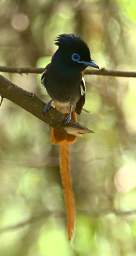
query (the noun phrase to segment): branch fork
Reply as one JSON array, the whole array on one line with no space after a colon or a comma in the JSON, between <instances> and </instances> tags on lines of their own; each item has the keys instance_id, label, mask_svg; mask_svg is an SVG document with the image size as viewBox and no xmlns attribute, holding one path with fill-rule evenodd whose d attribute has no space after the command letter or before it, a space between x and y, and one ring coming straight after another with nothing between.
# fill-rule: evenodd
<instances>
[{"instance_id":1,"label":"branch fork","mask_svg":"<svg viewBox=\"0 0 136 256\"><path fill-rule=\"evenodd\" d=\"M46 104L33 93L27 91L10 82L10 81L1 75L0 76L0 94L2 99L5 98L13 102L24 109L32 114L41 120L53 127L58 127L64 128L66 132L74 135L79 136L82 134L84 134L92 132L91 130L79 124L72 121L70 121L68 125L64 125L64 115L53 108L51 108L49 112L45 113L44 114L43 110Z\"/></svg>"}]
</instances>

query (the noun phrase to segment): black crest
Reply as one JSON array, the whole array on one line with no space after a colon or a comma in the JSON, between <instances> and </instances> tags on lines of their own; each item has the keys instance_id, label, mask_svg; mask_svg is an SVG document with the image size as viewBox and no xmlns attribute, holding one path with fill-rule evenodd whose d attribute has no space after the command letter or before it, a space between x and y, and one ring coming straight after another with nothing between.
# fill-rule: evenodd
<instances>
[{"instance_id":1,"label":"black crest","mask_svg":"<svg viewBox=\"0 0 136 256\"><path fill-rule=\"evenodd\" d=\"M78 43L81 41L82 41L79 36L75 36L74 34L62 34L60 35L59 35L55 41L55 44L59 46L63 46L68 45L75 43L77 44Z\"/></svg>"},{"instance_id":2,"label":"black crest","mask_svg":"<svg viewBox=\"0 0 136 256\"><path fill-rule=\"evenodd\" d=\"M73 34L62 34L60 35L59 35L55 41L55 44L60 47L58 48L70 49L74 49L78 51L83 51L87 53L89 56L90 54L90 53L89 49L87 45L80 37Z\"/></svg>"}]
</instances>

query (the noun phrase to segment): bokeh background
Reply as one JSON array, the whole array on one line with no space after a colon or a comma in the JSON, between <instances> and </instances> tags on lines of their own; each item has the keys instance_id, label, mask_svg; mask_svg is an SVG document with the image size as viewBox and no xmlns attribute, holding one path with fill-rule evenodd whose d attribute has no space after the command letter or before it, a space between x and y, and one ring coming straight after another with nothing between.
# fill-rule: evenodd
<instances>
[{"instance_id":1,"label":"bokeh background","mask_svg":"<svg viewBox=\"0 0 136 256\"><path fill-rule=\"evenodd\" d=\"M6 99L0 108L0 256L65 256L91 256L117 255L132 256L136 255L136 78L125 78L90 76L86 76L87 88L87 94L85 108L88 112L83 111L79 121L89 128L94 130L94 134L86 135L77 141L71 148L71 159L73 186L75 194L77 211L77 219L75 235L73 240L70 244L66 239L65 222L65 209L63 199L63 193L60 181L58 162L58 146L51 145L49 127L44 123ZM136 62L136 0L130 0L22 0L0 0L0 65L16 67L44 67L50 60L51 56L55 50L54 40L59 33L75 33L81 36L88 44L92 53L92 57L99 66L107 69L128 70L135 70ZM40 83L40 75L32 74L2 74L19 86L34 93L47 102L48 98Z\"/></svg>"}]
</instances>

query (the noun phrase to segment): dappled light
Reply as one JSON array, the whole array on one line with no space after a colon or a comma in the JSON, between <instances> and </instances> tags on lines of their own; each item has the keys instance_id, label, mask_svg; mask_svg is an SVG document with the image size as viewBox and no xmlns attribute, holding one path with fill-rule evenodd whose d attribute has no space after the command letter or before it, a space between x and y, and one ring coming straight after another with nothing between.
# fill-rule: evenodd
<instances>
[{"instance_id":1,"label":"dappled light","mask_svg":"<svg viewBox=\"0 0 136 256\"><path fill-rule=\"evenodd\" d=\"M76 208L76 226L72 241L68 241L66 229L66 215L63 191L59 171L58 146L51 144L49 125L36 117L11 101L4 98L0 107L0 251L0 256L75 256L89 256L136 255L135 241L136 237L136 73L130 73L126 71L136 72L136 2L132 0L86 0L82 1L66 0L62 1L56 0L41 0L37 1L27 0L14 0L10 1L0 1L0 66L9 68L5 73L1 68L1 75L25 90L33 93L46 103L50 100L41 82L41 73L43 69L35 72L27 70L21 72L21 67L28 68L44 68L50 61L53 54L58 47L53 42L60 33L73 33L82 37L88 45L91 52L92 61L94 59L101 69L98 71L88 68L84 76L87 88L85 105L81 114L78 118L79 123L93 132L84 134L71 147L71 172ZM17 73L10 71L11 68L20 68ZM114 71L123 71L123 73L114 73Z\"/></svg>"}]
</instances>

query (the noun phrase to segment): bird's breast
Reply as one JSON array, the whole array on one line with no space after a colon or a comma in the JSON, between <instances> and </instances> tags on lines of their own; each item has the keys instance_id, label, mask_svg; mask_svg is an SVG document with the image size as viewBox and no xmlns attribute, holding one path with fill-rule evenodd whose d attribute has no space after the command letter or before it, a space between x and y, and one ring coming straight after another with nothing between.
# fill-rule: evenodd
<instances>
[{"instance_id":1,"label":"bird's breast","mask_svg":"<svg viewBox=\"0 0 136 256\"><path fill-rule=\"evenodd\" d=\"M54 100L53 102L53 106L60 112L64 114L69 113L75 109L75 105L73 105L71 106L70 102L61 102L57 100Z\"/></svg>"},{"instance_id":2,"label":"bird's breast","mask_svg":"<svg viewBox=\"0 0 136 256\"><path fill-rule=\"evenodd\" d=\"M80 96L80 92L81 76L80 72L75 71L70 69L63 66L58 68L59 67L50 66L49 70L47 71L46 78L46 88L48 93L53 100L56 100L60 102L76 102L79 100Z\"/></svg>"}]
</instances>

